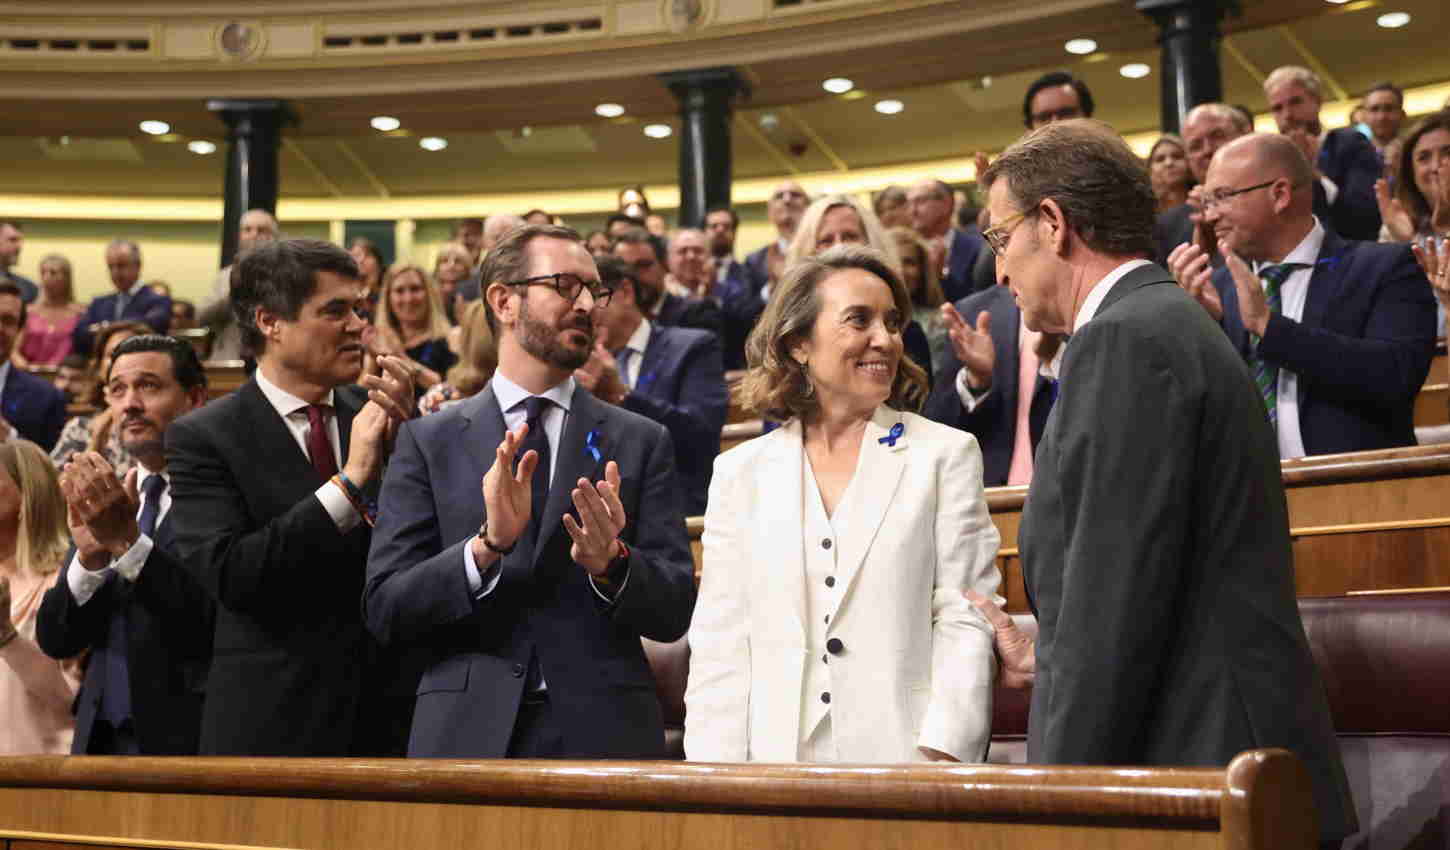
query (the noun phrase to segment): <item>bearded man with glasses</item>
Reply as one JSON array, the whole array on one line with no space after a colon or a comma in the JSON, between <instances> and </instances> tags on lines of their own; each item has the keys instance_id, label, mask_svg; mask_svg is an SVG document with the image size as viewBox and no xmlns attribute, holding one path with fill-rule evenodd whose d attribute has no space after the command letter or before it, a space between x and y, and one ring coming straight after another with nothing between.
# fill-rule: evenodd
<instances>
[{"instance_id":1,"label":"bearded man with glasses","mask_svg":"<svg viewBox=\"0 0 1450 850\"><path fill-rule=\"evenodd\" d=\"M426 646L429 657L417 693L408 753L412 757L660 758L665 754L662 715L640 636L668 643L685 634L694 606L693 563L685 531L671 438L662 425L596 398L574 376L595 349L599 311L612 297L578 235L569 228L535 224L512 231L490 250L481 272L488 317L498 339L498 366L490 385L469 400L401 427L384 481L363 601L365 622L382 644Z\"/></svg>"}]
</instances>

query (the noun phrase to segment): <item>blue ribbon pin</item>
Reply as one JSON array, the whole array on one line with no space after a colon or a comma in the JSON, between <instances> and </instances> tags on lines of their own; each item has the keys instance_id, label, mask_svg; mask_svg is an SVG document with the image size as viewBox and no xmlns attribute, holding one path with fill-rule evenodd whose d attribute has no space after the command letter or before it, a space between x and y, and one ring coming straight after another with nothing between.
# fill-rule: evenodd
<instances>
[{"instance_id":1,"label":"blue ribbon pin","mask_svg":"<svg viewBox=\"0 0 1450 850\"><path fill-rule=\"evenodd\" d=\"M597 464L601 459L601 453L598 446L599 434L597 430L590 430L586 436L586 450Z\"/></svg>"},{"instance_id":2,"label":"blue ribbon pin","mask_svg":"<svg viewBox=\"0 0 1450 850\"><path fill-rule=\"evenodd\" d=\"M878 442L893 448L895 447L897 440L901 438L904 432L904 424L898 421L890 430L887 436L879 438Z\"/></svg>"}]
</instances>

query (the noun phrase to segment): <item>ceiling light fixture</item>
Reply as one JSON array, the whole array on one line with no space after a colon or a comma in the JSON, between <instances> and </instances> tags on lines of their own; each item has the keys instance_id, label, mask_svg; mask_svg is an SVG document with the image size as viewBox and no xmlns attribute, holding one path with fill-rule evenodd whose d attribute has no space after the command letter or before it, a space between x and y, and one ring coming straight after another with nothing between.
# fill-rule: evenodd
<instances>
[{"instance_id":1,"label":"ceiling light fixture","mask_svg":"<svg viewBox=\"0 0 1450 850\"><path fill-rule=\"evenodd\" d=\"M1121 66L1120 74L1124 77L1131 79L1139 79L1147 76L1151 73L1151 69L1149 65L1142 63L1132 63Z\"/></svg>"},{"instance_id":2,"label":"ceiling light fixture","mask_svg":"<svg viewBox=\"0 0 1450 850\"><path fill-rule=\"evenodd\" d=\"M395 117L389 116L375 116L370 121L370 125L375 129L382 132L390 132L401 128L401 121Z\"/></svg>"},{"instance_id":3,"label":"ceiling light fixture","mask_svg":"<svg viewBox=\"0 0 1450 850\"><path fill-rule=\"evenodd\" d=\"M843 94L852 90L855 86L853 81L847 78L839 77L832 77L823 81L822 86L827 92L834 94Z\"/></svg>"},{"instance_id":4,"label":"ceiling light fixture","mask_svg":"<svg viewBox=\"0 0 1450 850\"><path fill-rule=\"evenodd\" d=\"M615 118L625 114L625 109L622 105L615 103L601 103L596 106L594 110L595 114L604 118Z\"/></svg>"},{"instance_id":5,"label":"ceiling light fixture","mask_svg":"<svg viewBox=\"0 0 1450 850\"><path fill-rule=\"evenodd\" d=\"M879 101L874 105L874 109L879 113L887 115L893 115L901 113L904 109L904 105L902 101L894 99L887 99Z\"/></svg>"},{"instance_id":6,"label":"ceiling light fixture","mask_svg":"<svg viewBox=\"0 0 1450 850\"><path fill-rule=\"evenodd\" d=\"M1399 28L1407 25L1411 21L1411 17L1408 13L1402 12L1391 12L1380 15L1377 19L1377 23L1380 27L1392 29Z\"/></svg>"},{"instance_id":7,"label":"ceiling light fixture","mask_svg":"<svg viewBox=\"0 0 1450 850\"><path fill-rule=\"evenodd\" d=\"M1067 52L1077 55L1084 55L1092 53L1097 50L1098 45L1095 40L1087 38L1076 38L1066 42L1063 47Z\"/></svg>"},{"instance_id":8,"label":"ceiling light fixture","mask_svg":"<svg viewBox=\"0 0 1450 850\"><path fill-rule=\"evenodd\" d=\"M188 150L195 154L202 155L208 155L214 153L218 147L213 142L205 140L192 140L187 145Z\"/></svg>"},{"instance_id":9,"label":"ceiling light fixture","mask_svg":"<svg viewBox=\"0 0 1450 850\"><path fill-rule=\"evenodd\" d=\"M419 140L419 145L422 149L433 152L440 151L448 147L448 141L440 137L425 137Z\"/></svg>"},{"instance_id":10,"label":"ceiling light fixture","mask_svg":"<svg viewBox=\"0 0 1450 850\"><path fill-rule=\"evenodd\" d=\"M666 124L650 124L643 127L643 131L646 136L655 139L664 139L670 137L673 133L672 128Z\"/></svg>"},{"instance_id":11,"label":"ceiling light fixture","mask_svg":"<svg viewBox=\"0 0 1450 850\"><path fill-rule=\"evenodd\" d=\"M170 132L170 125L164 121L154 120L148 120L140 122L139 127L141 131L150 135L157 136L166 134Z\"/></svg>"},{"instance_id":12,"label":"ceiling light fixture","mask_svg":"<svg viewBox=\"0 0 1450 850\"><path fill-rule=\"evenodd\" d=\"M1335 5L1343 5L1351 0L1326 0L1326 2Z\"/></svg>"}]
</instances>

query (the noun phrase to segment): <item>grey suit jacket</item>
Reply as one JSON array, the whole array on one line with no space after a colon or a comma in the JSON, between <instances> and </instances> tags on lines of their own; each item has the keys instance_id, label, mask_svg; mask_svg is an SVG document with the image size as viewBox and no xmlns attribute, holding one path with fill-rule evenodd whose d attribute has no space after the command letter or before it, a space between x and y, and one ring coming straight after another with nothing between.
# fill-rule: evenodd
<instances>
[{"instance_id":1,"label":"grey suit jacket","mask_svg":"<svg viewBox=\"0 0 1450 850\"><path fill-rule=\"evenodd\" d=\"M1097 315L1073 334L1063 356L1059 397L1036 453L1036 467L1019 534L1025 584L1039 622L1036 677L1029 722L1028 759L1034 763L1222 766L1244 749L1284 747L1301 756L1312 779L1323 839L1354 833L1356 820L1323 688L1296 607L1286 504L1275 443L1253 380L1223 333L1160 266L1146 266L1128 274L1111 289Z\"/></svg>"}]
</instances>

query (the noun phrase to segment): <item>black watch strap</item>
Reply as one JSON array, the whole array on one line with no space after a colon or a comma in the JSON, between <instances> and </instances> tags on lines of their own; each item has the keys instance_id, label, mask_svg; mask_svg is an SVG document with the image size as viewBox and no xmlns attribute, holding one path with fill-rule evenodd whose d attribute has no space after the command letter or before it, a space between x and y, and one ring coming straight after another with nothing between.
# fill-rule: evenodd
<instances>
[{"instance_id":1,"label":"black watch strap","mask_svg":"<svg viewBox=\"0 0 1450 850\"><path fill-rule=\"evenodd\" d=\"M488 538L488 521L486 517L478 532L478 536L488 550L501 556L505 556L511 554L517 546L517 539L513 544L506 548L500 548L493 545Z\"/></svg>"}]
</instances>

